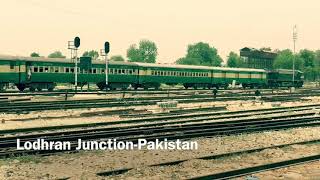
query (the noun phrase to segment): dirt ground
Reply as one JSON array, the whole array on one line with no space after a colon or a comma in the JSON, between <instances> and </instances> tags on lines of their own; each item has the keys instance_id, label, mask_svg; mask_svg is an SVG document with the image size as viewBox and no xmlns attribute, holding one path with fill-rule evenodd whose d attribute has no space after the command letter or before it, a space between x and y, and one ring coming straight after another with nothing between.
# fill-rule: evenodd
<instances>
[{"instance_id":1,"label":"dirt ground","mask_svg":"<svg viewBox=\"0 0 320 180\"><path fill-rule=\"evenodd\" d=\"M70 177L72 179L172 179L182 179L217 172L266 163L315 154L320 154L320 144L304 145L297 145L280 149L270 149L255 153L232 157L214 160L190 160L180 164L171 166L149 167L147 165L171 161L181 159L187 159L210 155L268 146L287 143L298 142L306 140L320 139L320 127L313 128L302 128L280 131L251 134L196 139L200 149L191 151L173 150L135 150L113 151L84 151L74 154L66 154L44 157L29 156L0 161L0 176L4 179L54 179ZM256 176L266 179L288 179L285 177L296 179L300 177L309 178L319 177L317 169L311 169L320 166L319 162L303 165L295 169L288 168L284 170L279 170L257 174ZM124 174L115 176L101 177L94 174L103 171L109 171L114 169L127 168L135 168Z\"/></svg>"}]
</instances>

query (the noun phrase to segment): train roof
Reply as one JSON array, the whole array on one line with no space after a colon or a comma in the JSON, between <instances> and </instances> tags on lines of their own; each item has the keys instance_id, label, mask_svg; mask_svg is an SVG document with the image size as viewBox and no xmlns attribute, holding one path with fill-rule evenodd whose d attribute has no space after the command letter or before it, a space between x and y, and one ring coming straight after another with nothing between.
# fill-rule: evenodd
<instances>
[{"instance_id":1,"label":"train roof","mask_svg":"<svg viewBox=\"0 0 320 180\"><path fill-rule=\"evenodd\" d=\"M235 71L256 72L265 72L267 71L263 69L243 68L239 68L219 67L201 66L191 65L187 65L167 64L145 63L135 62L129 62L113 61L109 61L109 64L116 65L140 66L143 67L154 67L167 68L188 69L193 69L212 70L216 70ZM14 56L0 55L0 60L19 61L23 61L44 62L51 62L68 63L72 63L71 59L63 58L57 58L37 57L32 57ZM92 64L105 64L105 61L101 60L94 60L93 59Z\"/></svg>"},{"instance_id":2,"label":"train roof","mask_svg":"<svg viewBox=\"0 0 320 180\"><path fill-rule=\"evenodd\" d=\"M291 73L292 75L293 70L289 69L277 69L274 71L281 73L286 73L290 74ZM295 73L299 73L297 72L302 73L303 73L303 72L299 70L295 70Z\"/></svg>"},{"instance_id":3,"label":"train roof","mask_svg":"<svg viewBox=\"0 0 320 180\"><path fill-rule=\"evenodd\" d=\"M38 61L55 62L63 62L70 61L70 59L62 58L54 58L38 57L30 57L16 56L0 55L0 60L17 61Z\"/></svg>"},{"instance_id":4,"label":"train roof","mask_svg":"<svg viewBox=\"0 0 320 180\"><path fill-rule=\"evenodd\" d=\"M194 69L211 70L219 70L236 71L240 71L257 72L267 72L263 69L259 69L245 68L237 68L221 67L217 67L203 66L189 65L185 65L167 64L162 64L144 63L135 63L138 65L144 67L158 67L169 68L186 69Z\"/></svg>"},{"instance_id":5,"label":"train roof","mask_svg":"<svg viewBox=\"0 0 320 180\"><path fill-rule=\"evenodd\" d=\"M0 60L13 61L24 61L41 62L51 62L68 63L74 63L70 60L72 59L64 58L56 58L38 57L30 57L16 56L0 55ZM110 64L120 65L124 65L137 66L135 63L129 62L113 61L109 61ZM103 60L94 60L93 59L92 64L105 64L105 61Z\"/></svg>"}]
</instances>

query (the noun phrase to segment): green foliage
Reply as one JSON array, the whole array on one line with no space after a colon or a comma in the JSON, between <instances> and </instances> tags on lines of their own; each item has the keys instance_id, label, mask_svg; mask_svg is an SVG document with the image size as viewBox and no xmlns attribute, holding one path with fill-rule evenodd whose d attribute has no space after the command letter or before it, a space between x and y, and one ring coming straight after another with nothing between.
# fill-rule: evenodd
<instances>
[{"instance_id":1,"label":"green foliage","mask_svg":"<svg viewBox=\"0 0 320 180\"><path fill-rule=\"evenodd\" d=\"M34 52L30 54L30 57L40 57L39 53Z\"/></svg>"},{"instance_id":2,"label":"green foliage","mask_svg":"<svg viewBox=\"0 0 320 180\"><path fill-rule=\"evenodd\" d=\"M60 51L56 51L48 55L48 58L64 58L67 56L64 56Z\"/></svg>"},{"instance_id":3,"label":"green foliage","mask_svg":"<svg viewBox=\"0 0 320 180\"><path fill-rule=\"evenodd\" d=\"M227 62L227 66L230 67L237 67L235 68L243 67L244 63L243 59L237 54L234 52L230 52L228 56Z\"/></svg>"},{"instance_id":4,"label":"green foliage","mask_svg":"<svg viewBox=\"0 0 320 180\"><path fill-rule=\"evenodd\" d=\"M144 60L143 60L139 50L136 46L135 44L134 44L130 46L127 51L127 56L129 61L134 62L144 62Z\"/></svg>"},{"instance_id":5,"label":"green foliage","mask_svg":"<svg viewBox=\"0 0 320 180\"><path fill-rule=\"evenodd\" d=\"M304 72L305 79L311 81L315 81L319 79L320 75L320 50L314 51L313 51L306 49L302 49L298 54L294 55L293 54L290 50L286 49L286 50L279 51L277 58L275 60L274 64L274 68L277 68L292 69L292 62L294 58L295 64L295 68Z\"/></svg>"},{"instance_id":6,"label":"green foliage","mask_svg":"<svg viewBox=\"0 0 320 180\"><path fill-rule=\"evenodd\" d=\"M129 47L127 51L127 56L129 61L134 62L139 62L154 63L156 62L156 58L158 54L156 45L154 42L147 40L141 40L139 43L139 47L136 47L138 46L134 44Z\"/></svg>"},{"instance_id":7,"label":"green foliage","mask_svg":"<svg viewBox=\"0 0 320 180\"><path fill-rule=\"evenodd\" d=\"M304 49L300 51L298 55L302 60L303 58L304 64L304 68L305 78L308 80L315 81L319 76L319 58L317 61L316 56L317 58L316 52L310 50Z\"/></svg>"},{"instance_id":8,"label":"green foliage","mask_svg":"<svg viewBox=\"0 0 320 180\"><path fill-rule=\"evenodd\" d=\"M182 57L184 58L179 58L176 62L176 64L189 65L200 65L200 61L202 61L198 58L190 58Z\"/></svg>"},{"instance_id":9,"label":"green foliage","mask_svg":"<svg viewBox=\"0 0 320 180\"><path fill-rule=\"evenodd\" d=\"M92 50L90 51L85 51L82 56L85 56L90 57L94 60L96 60L99 56L99 55L98 51Z\"/></svg>"},{"instance_id":10,"label":"green foliage","mask_svg":"<svg viewBox=\"0 0 320 180\"><path fill-rule=\"evenodd\" d=\"M212 66L221 66L222 59L221 58L217 53L217 49L213 47L210 47L208 43L200 42L199 42L195 44L188 45L187 54L186 56L177 60L176 63L179 64L199 65Z\"/></svg>"},{"instance_id":11,"label":"green foliage","mask_svg":"<svg viewBox=\"0 0 320 180\"><path fill-rule=\"evenodd\" d=\"M273 65L275 69L292 69L293 59L295 63L295 69L299 70L303 70L304 66L304 62L302 58L301 59L298 55L294 55L291 50L287 49L280 51L279 52L279 53L275 60Z\"/></svg>"},{"instance_id":12,"label":"green foliage","mask_svg":"<svg viewBox=\"0 0 320 180\"><path fill-rule=\"evenodd\" d=\"M115 55L111 57L110 60L113 61L125 61L125 59L120 55Z\"/></svg>"}]
</instances>

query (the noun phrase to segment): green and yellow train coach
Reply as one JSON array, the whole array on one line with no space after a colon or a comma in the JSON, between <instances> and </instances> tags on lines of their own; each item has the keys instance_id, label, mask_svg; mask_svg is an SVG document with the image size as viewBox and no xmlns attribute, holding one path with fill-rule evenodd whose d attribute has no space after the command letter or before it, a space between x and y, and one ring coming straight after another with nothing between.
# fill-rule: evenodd
<instances>
[{"instance_id":1,"label":"green and yellow train coach","mask_svg":"<svg viewBox=\"0 0 320 180\"><path fill-rule=\"evenodd\" d=\"M21 92L26 88L28 88L32 91L46 89L50 91L54 89L57 83L75 83L75 64L70 59L50 58L35 58L27 57L5 56L0 56L0 87L2 88L9 83L14 83ZM110 62L108 70L109 80L108 88L112 89L119 88L126 88L133 83L137 81L138 77L138 67L135 63L115 62ZM105 77L105 63L101 61L97 61L88 64L91 66L81 67L80 62L78 69L78 85L81 86L88 83L94 83L101 89L106 88Z\"/></svg>"},{"instance_id":2,"label":"green and yellow train coach","mask_svg":"<svg viewBox=\"0 0 320 180\"><path fill-rule=\"evenodd\" d=\"M187 88L227 88L229 84L241 84L244 88L248 87L252 88L257 87L272 87L288 85L290 73L289 71L282 70L271 72L261 69L237 68L214 67L202 66L178 65L140 63L124 62L116 62L110 61L108 68L108 84L106 87L106 82L105 61L93 61L88 57L81 57L78 66L78 86L82 86L89 83L96 84L101 91L106 88L111 89L119 88L124 89L131 87L135 89L140 88L146 89L151 88L158 89L161 84L175 85L180 84ZM69 59L20 57L12 56L0 56L0 90L7 84L14 83L21 92L26 88L32 91L46 89L50 91L54 89L57 83L75 83L75 63ZM300 87L303 83L303 77L302 72L297 72L295 86Z\"/></svg>"},{"instance_id":3,"label":"green and yellow train coach","mask_svg":"<svg viewBox=\"0 0 320 180\"><path fill-rule=\"evenodd\" d=\"M267 71L260 69L233 68L215 67L199 66L183 65L178 65L156 64L140 63L136 63L139 67L139 85L146 88L151 87L158 88L162 82L171 85L179 84L183 84L185 88L210 88L214 87L218 88L222 87L227 88L229 84L235 83L236 84L241 84L245 87L265 87L267 84Z\"/></svg>"}]
</instances>

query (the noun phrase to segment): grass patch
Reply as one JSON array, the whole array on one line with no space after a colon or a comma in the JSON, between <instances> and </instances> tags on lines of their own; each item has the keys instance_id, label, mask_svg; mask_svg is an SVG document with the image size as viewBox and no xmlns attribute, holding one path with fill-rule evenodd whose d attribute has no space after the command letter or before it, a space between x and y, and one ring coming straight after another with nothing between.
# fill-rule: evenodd
<instances>
[{"instance_id":1,"label":"grass patch","mask_svg":"<svg viewBox=\"0 0 320 180\"><path fill-rule=\"evenodd\" d=\"M9 159L7 159L7 161L12 162L18 160L16 161L20 161L17 163L28 163L32 162L34 163L38 163L42 162L42 158L44 157L41 157L33 155L25 155L27 156L23 156L13 157Z\"/></svg>"}]
</instances>

